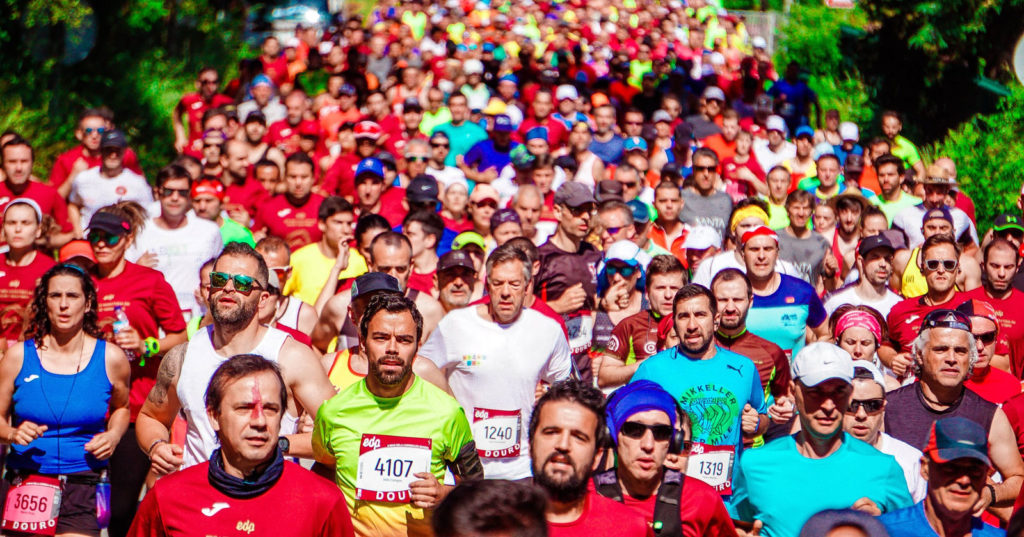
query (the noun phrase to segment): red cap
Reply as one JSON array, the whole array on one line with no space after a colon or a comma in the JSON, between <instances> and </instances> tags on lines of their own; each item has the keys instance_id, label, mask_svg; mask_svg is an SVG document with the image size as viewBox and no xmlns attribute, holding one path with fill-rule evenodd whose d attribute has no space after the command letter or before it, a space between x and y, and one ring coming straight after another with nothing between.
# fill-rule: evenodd
<instances>
[{"instance_id":1,"label":"red cap","mask_svg":"<svg viewBox=\"0 0 1024 537\"><path fill-rule=\"evenodd\" d=\"M59 249L59 261L63 263L80 256L88 259L95 263L96 261L93 250L88 240L77 239L69 242Z\"/></svg>"},{"instance_id":2,"label":"red cap","mask_svg":"<svg viewBox=\"0 0 1024 537\"><path fill-rule=\"evenodd\" d=\"M766 226L761 225L744 233L741 239L744 244L753 238L759 236L767 236L772 238L778 244L778 237L775 231L772 230Z\"/></svg>"},{"instance_id":3,"label":"red cap","mask_svg":"<svg viewBox=\"0 0 1024 537\"><path fill-rule=\"evenodd\" d=\"M219 180L211 179L202 179L193 184L191 191L191 197L195 198L201 195L211 195L222 201L224 200L226 194L224 185Z\"/></svg>"},{"instance_id":4,"label":"red cap","mask_svg":"<svg viewBox=\"0 0 1024 537\"><path fill-rule=\"evenodd\" d=\"M999 327L999 320L995 309L989 302L976 299L970 299L958 306L956 310L970 317L981 317L986 318L994 322L997 328Z\"/></svg>"}]
</instances>

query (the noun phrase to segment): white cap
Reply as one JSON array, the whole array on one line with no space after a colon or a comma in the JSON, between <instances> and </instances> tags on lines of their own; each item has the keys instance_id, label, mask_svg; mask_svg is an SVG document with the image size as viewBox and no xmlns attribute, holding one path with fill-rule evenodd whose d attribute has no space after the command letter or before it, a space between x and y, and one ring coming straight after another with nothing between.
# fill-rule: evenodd
<instances>
[{"instance_id":1,"label":"white cap","mask_svg":"<svg viewBox=\"0 0 1024 537\"><path fill-rule=\"evenodd\" d=\"M484 70L484 67L481 61L474 59L469 59L463 62L463 70L466 75L478 74L482 74Z\"/></svg>"},{"instance_id":2,"label":"white cap","mask_svg":"<svg viewBox=\"0 0 1024 537\"><path fill-rule=\"evenodd\" d=\"M844 141L857 141L859 138L859 128L854 122L842 122L839 127L840 138Z\"/></svg>"},{"instance_id":3,"label":"white cap","mask_svg":"<svg viewBox=\"0 0 1024 537\"><path fill-rule=\"evenodd\" d=\"M861 368L866 370L871 374L870 379L880 385L884 394L886 390L884 376L876 365L870 361L866 360L853 360L855 373L854 374L855 378L865 378L857 376L856 369Z\"/></svg>"},{"instance_id":4,"label":"white cap","mask_svg":"<svg viewBox=\"0 0 1024 537\"><path fill-rule=\"evenodd\" d=\"M286 38L283 43L283 48L298 48L299 44L299 39L293 36L292 37Z\"/></svg>"},{"instance_id":5,"label":"white cap","mask_svg":"<svg viewBox=\"0 0 1024 537\"><path fill-rule=\"evenodd\" d=\"M699 225L692 228L688 233L683 245L685 249L702 250L712 247L721 248L722 242L722 238L719 232L712 227Z\"/></svg>"},{"instance_id":6,"label":"white cap","mask_svg":"<svg viewBox=\"0 0 1024 537\"><path fill-rule=\"evenodd\" d=\"M713 52L710 56L710 64L720 66L725 65L726 61L725 57L722 53L718 52Z\"/></svg>"},{"instance_id":7,"label":"white cap","mask_svg":"<svg viewBox=\"0 0 1024 537\"><path fill-rule=\"evenodd\" d=\"M758 49L763 49L767 48L767 42L763 37L759 36L754 36L751 41L753 48Z\"/></svg>"},{"instance_id":8,"label":"white cap","mask_svg":"<svg viewBox=\"0 0 1024 537\"><path fill-rule=\"evenodd\" d=\"M334 43L330 41L323 41L318 44L318 51L321 56L325 56L330 53L334 46Z\"/></svg>"},{"instance_id":9,"label":"white cap","mask_svg":"<svg viewBox=\"0 0 1024 537\"><path fill-rule=\"evenodd\" d=\"M824 342L814 342L803 347L792 360L792 379L800 381L804 386L812 387L831 379L840 379L847 383L852 381L854 373L854 361L848 352L833 344Z\"/></svg>"},{"instance_id":10,"label":"white cap","mask_svg":"<svg viewBox=\"0 0 1024 537\"><path fill-rule=\"evenodd\" d=\"M770 115L766 120L766 131L770 131L775 130L780 131L785 134L788 130L785 121L781 116L775 115Z\"/></svg>"},{"instance_id":11,"label":"white cap","mask_svg":"<svg viewBox=\"0 0 1024 537\"><path fill-rule=\"evenodd\" d=\"M813 148L812 155L813 160L817 161L821 156L826 155L835 155L835 150L833 146L826 141L822 141Z\"/></svg>"},{"instance_id":12,"label":"white cap","mask_svg":"<svg viewBox=\"0 0 1024 537\"><path fill-rule=\"evenodd\" d=\"M651 259L649 255L638 247L634 242L627 240L619 240L612 244L605 252L604 258L606 261L614 259L624 261L631 264L638 264L646 268Z\"/></svg>"},{"instance_id":13,"label":"white cap","mask_svg":"<svg viewBox=\"0 0 1024 537\"><path fill-rule=\"evenodd\" d=\"M653 123L666 122L670 123L673 121L671 115L667 111L659 109L654 112L652 119Z\"/></svg>"},{"instance_id":14,"label":"white cap","mask_svg":"<svg viewBox=\"0 0 1024 537\"><path fill-rule=\"evenodd\" d=\"M577 100L579 96L577 88L571 85L565 84L557 87L556 94L556 101L560 102L564 100Z\"/></svg>"},{"instance_id":15,"label":"white cap","mask_svg":"<svg viewBox=\"0 0 1024 537\"><path fill-rule=\"evenodd\" d=\"M707 100L714 100L725 101L726 97L723 90L716 86L708 86L703 93L703 97Z\"/></svg>"}]
</instances>

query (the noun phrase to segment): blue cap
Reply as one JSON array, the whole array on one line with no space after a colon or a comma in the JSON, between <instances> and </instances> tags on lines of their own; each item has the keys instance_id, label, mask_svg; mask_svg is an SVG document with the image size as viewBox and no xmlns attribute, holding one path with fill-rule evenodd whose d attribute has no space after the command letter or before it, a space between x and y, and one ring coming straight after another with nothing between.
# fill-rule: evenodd
<instances>
[{"instance_id":1,"label":"blue cap","mask_svg":"<svg viewBox=\"0 0 1024 537\"><path fill-rule=\"evenodd\" d=\"M801 125L803 126L798 127L795 132L794 139L799 138L802 136L807 136L813 139L814 135L814 131L812 127L805 125Z\"/></svg>"},{"instance_id":2,"label":"blue cap","mask_svg":"<svg viewBox=\"0 0 1024 537\"><path fill-rule=\"evenodd\" d=\"M643 202L637 199L633 199L626 203L631 209L634 222L645 224L650 222L650 212L647 205Z\"/></svg>"},{"instance_id":3,"label":"blue cap","mask_svg":"<svg viewBox=\"0 0 1024 537\"><path fill-rule=\"evenodd\" d=\"M365 158L357 165L355 176L357 179L364 174L372 174L382 179L385 177L383 163L379 160L375 158Z\"/></svg>"},{"instance_id":4,"label":"blue cap","mask_svg":"<svg viewBox=\"0 0 1024 537\"><path fill-rule=\"evenodd\" d=\"M494 125L493 130L497 132L511 132L515 130L515 128L510 117L505 114L499 114L494 117Z\"/></svg>"},{"instance_id":5,"label":"blue cap","mask_svg":"<svg viewBox=\"0 0 1024 537\"><path fill-rule=\"evenodd\" d=\"M636 380L617 390L608 398L605 408L606 421L610 429L612 440L617 444L618 434L621 427L630 417L638 413L650 410L656 410L663 411L669 418L671 425L675 426L677 419L677 404L673 396L658 384L650 380Z\"/></svg>"},{"instance_id":6,"label":"blue cap","mask_svg":"<svg viewBox=\"0 0 1024 537\"><path fill-rule=\"evenodd\" d=\"M266 85L271 87L275 87L274 83L273 83L269 77L264 74L257 74L252 80L249 87L254 87L262 85Z\"/></svg>"},{"instance_id":7,"label":"blue cap","mask_svg":"<svg viewBox=\"0 0 1024 537\"><path fill-rule=\"evenodd\" d=\"M624 147L624 151L627 152L634 150L641 150L645 152L648 151L648 146L646 140L640 137L630 137L625 140Z\"/></svg>"},{"instance_id":8,"label":"blue cap","mask_svg":"<svg viewBox=\"0 0 1024 537\"><path fill-rule=\"evenodd\" d=\"M528 142L535 139L542 139L546 141L548 140L548 130L544 127L534 127L526 132L524 139L524 142Z\"/></svg>"},{"instance_id":9,"label":"blue cap","mask_svg":"<svg viewBox=\"0 0 1024 537\"><path fill-rule=\"evenodd\" d=\"M357 94L356 88L352 85L348 83L344 83L340 88L339 94L352 96Z\"/></svg>"},{"instance_id":10,"label":"blue cap","mask_svg":"<svg viewBox=\"0 0 1024 537\"><path fill-rule=\"evenodd\" d=\"M518 79L516 75L512 74L508 74L501 76L499 79L499 83L502 82L511 82L518 85Z\"/></svg>"},{"instance_id":11,"label":"blue cap","mask_svg":"<svg viewBox=\"0 0 1024 537\"><path fill-rule=\"evenodd\" d=\"M930 431L928 442L923 451L927 455L934 461L944 463L963 458L970 458L983 462L986 466L990 466L991 462L987 454L988 450L987 436L982 426L966 418L960 417L948 417L934 421Z\"/></svg>"},{"instance_id":12,"label":"blue cap","mask_svg":"<svg viewBox=\"0 0 1024 537\"><path fill-rule=\"evenodd\" d=\"M354 300L370 293L382 291L398 294L403 293L396 278L389 274L378 272L368 272L356 278L351 288L351 299Z\"/></svg>"}]
</instances>

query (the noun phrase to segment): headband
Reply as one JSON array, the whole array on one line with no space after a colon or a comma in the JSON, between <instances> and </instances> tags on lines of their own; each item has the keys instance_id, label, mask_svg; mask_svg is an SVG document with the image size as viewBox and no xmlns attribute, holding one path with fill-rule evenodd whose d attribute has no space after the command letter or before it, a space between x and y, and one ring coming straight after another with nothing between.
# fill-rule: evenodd
<instances>
[{"instance_id":1,"label":"headband","mask_svg":"<svg viewBox=\"0 0 1024 537\"><path fill-rule=\"evenodd\" d=\"M838 321L836 327L836 332L839 336L849 328L854 327L859 327L868 330L875 338L876 344L880 344L882 340L881 333L881 328L876 318L869 313L859 310L851 310L842 315Z\"/></svg>"},{"instance_id":2,"label":"headband","mask_svg":"<svg viewBox=\"0 0 1024 537\"><path fill-rule=\"evenodd\" d=\"M741 240L741 243L746 244L750 240L758 236L766 236L772 238L778 245L778 236L775 231L772 230L766 226L761 225L744 233Z\"/></svg>"},{"instance_id":3,"label":"headband","mask_svg":"<svg viewBox=\"0 0 1024 537\"><path fill-rule=\"evenodd\" d=\"M730 221L730 230L734 232L738 223L747 218L752 217L758 217L765 224L767 224L769 220L768 214L761 208L755 205L750 205L735 211Z\"/></svg>"}]
</instances>

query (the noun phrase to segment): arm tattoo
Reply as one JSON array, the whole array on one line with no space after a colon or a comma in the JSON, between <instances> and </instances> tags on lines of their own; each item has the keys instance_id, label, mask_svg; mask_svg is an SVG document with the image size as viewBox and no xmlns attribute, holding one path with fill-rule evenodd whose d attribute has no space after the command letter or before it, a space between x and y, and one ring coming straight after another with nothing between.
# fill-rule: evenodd
<instances>
[{"instance_id":1,"label":"arm tattoo","mask_svg":"<svg viewBox=\"0 0 1024 537\"><path fill-rule=\"evenodd\" d=\"M155 385L151 390L147 398L150 402L156 405L164 405L167 401L167 392L174 387L175 379L179 374L187 346L186 342L173 347L163 358L158 373Z\"/></svg>"}]
</instances>

